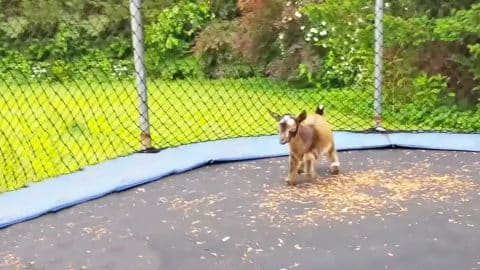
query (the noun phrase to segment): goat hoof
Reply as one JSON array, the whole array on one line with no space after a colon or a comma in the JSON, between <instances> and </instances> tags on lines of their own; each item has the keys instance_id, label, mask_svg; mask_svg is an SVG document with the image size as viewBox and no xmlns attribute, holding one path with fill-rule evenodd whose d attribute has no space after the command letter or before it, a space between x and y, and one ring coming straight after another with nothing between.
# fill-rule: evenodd
<instances>
[{"instance_id":1,"label":"goat hoof","mask_svg":"<svg viewBox=\"0 0 480 270\"><path fill-rule=\"evenodd\" d=\"M287 180L286 183L287 181L287 185L294 186L296 185L296 182L293 180Z\"/></svg>"},{"instance_id":2,"label":"goat hoof","mask_svg":"<svg viewBox=\"0 0 480 270\"><path fill-rule=\"evenodd\" d=\"M299 169L296 171L300 174L302 174L306 172L302 169Z\"/></svg>"}]
</instances>

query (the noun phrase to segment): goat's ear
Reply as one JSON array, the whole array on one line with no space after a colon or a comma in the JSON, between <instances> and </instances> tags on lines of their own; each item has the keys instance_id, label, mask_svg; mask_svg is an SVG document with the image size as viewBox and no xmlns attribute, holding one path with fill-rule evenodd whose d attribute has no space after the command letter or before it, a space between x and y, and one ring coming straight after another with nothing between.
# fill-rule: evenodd
<instances>
[{"instance_id":1,"label":"goat's ear","mask_svg":"<svg viewBox=\"0 0 480 270\"><path fill-rule=\"evenodd\" d=\"M307 116L307 114L305 110L303 110L297 117L297 123L299 124L305 120Z\"/></svg>"},{"instance_id":2,"label":"goat's ear","mask_svg":"<svg viewBox=\"0 0 480 270\"><path fill-rule=\"evenodd\" d=\"M280 114L274 112L269 110L269 114L277 121L280 121L282 117Z\"/></svg>"}]
</instances>

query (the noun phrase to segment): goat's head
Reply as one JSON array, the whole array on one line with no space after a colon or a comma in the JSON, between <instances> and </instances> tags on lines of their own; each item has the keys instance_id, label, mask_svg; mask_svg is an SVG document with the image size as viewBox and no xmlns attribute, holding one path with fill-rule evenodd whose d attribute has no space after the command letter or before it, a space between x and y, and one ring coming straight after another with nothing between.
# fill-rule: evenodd
<instances>
[{"instance_id":1,"label":"goat's head","mask_svg":"<svg viewBox=\"0 0 480 270\"><path fill-rule=\"evenodd\" d=\"M270 115L278 122L278 130L280 138L280 144L285 144L290 142L296 135L298 131L299 126L302 121L304 121L307 115L306 111L304 109L297 117L291 114L287 114L281 115L277 113L270 111Z\"/></svg>"}]
</instances>

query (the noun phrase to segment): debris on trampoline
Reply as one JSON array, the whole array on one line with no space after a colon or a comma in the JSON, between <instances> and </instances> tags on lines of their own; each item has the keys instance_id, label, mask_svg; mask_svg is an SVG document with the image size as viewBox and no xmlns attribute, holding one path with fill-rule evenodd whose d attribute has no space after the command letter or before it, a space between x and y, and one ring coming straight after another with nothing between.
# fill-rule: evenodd
<instances>
[{"instance_id":1,"label":"debris on trampoline","mask_svg":"<svg viewBox=\"0 0 480 270\"><path fill-rule=\"evenodd\" d=\"M299 226L317 226L320 221L328 222L335 221L339 222L358 223L368 217L374 217L382 220L387 216L398 216L407 211L409 203L420 206L425 202L448 202L458 205L470 201L473 195L480 194L480 185L470 178L457 173L443 174L434 173L428 169L428 165L419 165L406 169L388 171L371 169L366 171L342 173L336 176L321 176L314 180L306 181L294 187L285 184L267 188L263 191L255 194L258 218L263 218L269 222L271 226L278 227L285 224L293 224ZM200 206L210 206L227 199L222 192L190 200L176 196L160 198L163 203L169 203L172 209L181 210L186 212L197 211ZM205 215L215 216L215 212L210 212Z\"/></svg>"}]
</instances>

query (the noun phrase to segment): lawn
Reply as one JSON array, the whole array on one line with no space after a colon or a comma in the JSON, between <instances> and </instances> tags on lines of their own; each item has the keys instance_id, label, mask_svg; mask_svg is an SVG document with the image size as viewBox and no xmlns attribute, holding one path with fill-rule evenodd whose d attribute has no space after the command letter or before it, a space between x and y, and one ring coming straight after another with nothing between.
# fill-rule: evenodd
<instances>
[{"instance_id":1,"label":"lawn","mask_svg":"<svg viewBox=\"0 0 480 270\"><path fill-rule=\"evenodd\" d=\"M26 84L16 86L0 84L0 192L21 188L32 182L78 170L83 167L140 150L137 99L134 83L130 81L118 81L105 83L82 81L83 82ZM149 108L152 140L156 148L169 147L194 142L233 137L271 134L275 133L276 124L267 111L299 113L303 109L313 111L319 102L326 106L326 116L336 130L364 130L371 127L373 115L373 98L370 90L354 90L292 89L280 83L258 78L257 79L197 81L149 81ZM460 111L442 107L432 109L414 103L393 107L385 104L384 124L388 129L407 130L441 130L478 132L480 123L480 111Z\"/></svg>"},{"instance_id":2,"label":"lawn","mask_svg":"<svg viewBox=\"0 0 480 270\"><path fill-rule=\"evenodd\" d=\"M84 82L77 82L48 84L42 83L18 86L0 85L0 159L0 192L17 189L31 182L77 170L87 165L130 153L140 149L136 92L132 81L122 81L103 83ZM371 126L371 97L368 92L340 90L292 90L283 85L265 80L253 79L249 80L186 81L153 81L148 85L152 139L155 147L165 147L200 141L231 137L271 134L275 132L275 124L268 114L268 110L297 113L303 108L312 111L319 102L325 104L327 116L336 129L361 130Z\"/></svg>"}]
</instances>

